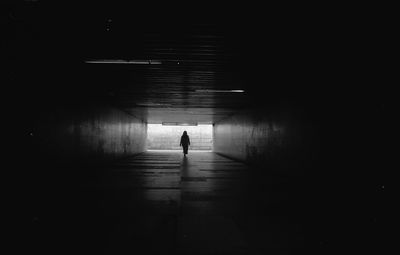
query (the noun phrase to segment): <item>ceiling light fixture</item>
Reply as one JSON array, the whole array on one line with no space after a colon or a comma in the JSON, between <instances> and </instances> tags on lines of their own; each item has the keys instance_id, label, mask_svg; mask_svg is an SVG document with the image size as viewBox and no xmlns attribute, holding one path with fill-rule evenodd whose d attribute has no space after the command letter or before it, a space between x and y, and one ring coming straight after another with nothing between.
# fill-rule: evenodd
<instances>
[{"instance_id":1,"label":"ceiling light fixture","mask_svg":"<svg viewBox=\"0 0 400 255\"><path fill-rule=\"evenodd\" d=\"M224 90L208 89L198 89L196 90L195 91L195 92L210 93L242 93L246 91L242 90Z\"/></svg>"},{"instance_id":2,"label":"ceiling light fixture","mask_svg":"<svg viewBox=\"0 0 400 255\"><path fill-rule=\"evenodd\" d=\"M165 103L136 103L136 106L143 106L152 107L167 106L171 106L171 104Z\"/></svg>"},{"instance_id":3,"label":"ceiling light fixture","mask_svg":"<svg viewBox=\"0 0 400 255\"><path fill-rule=\"evenodd\" d=\"M88 60L84 62L90 64L137 64L142 65L151 64L149 65L157 64L161 64L163 63L159 60Z\"/></svg>"}]
</instances>

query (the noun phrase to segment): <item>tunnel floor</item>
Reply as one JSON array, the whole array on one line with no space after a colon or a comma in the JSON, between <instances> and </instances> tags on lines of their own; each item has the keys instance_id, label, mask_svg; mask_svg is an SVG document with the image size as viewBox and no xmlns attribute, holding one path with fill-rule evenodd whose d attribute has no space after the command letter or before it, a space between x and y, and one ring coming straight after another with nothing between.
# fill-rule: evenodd
<instances>
[{"instance_id":1,"label":"tunnel floor","mask_svg":"<svg viewBox=\"0 0 400 255\"><path fill-rule=\"evenodd\" d=\"M190 152L186 158L178 151L149 151L139 155L121 160L103 168L91 169L90 174L75 177L80 180L79 184L73 185L48 204L46 212L39 214L35 227L32 231L34 247L42 252L55 253L116 254L267 254L299 254L304 249L305 239L304 229L306 220L301 212L302 208L299 204L301 193L287 180L276 178L261 178L254 174L255 169L212 152Z\"/></svg>"}]
</instances>

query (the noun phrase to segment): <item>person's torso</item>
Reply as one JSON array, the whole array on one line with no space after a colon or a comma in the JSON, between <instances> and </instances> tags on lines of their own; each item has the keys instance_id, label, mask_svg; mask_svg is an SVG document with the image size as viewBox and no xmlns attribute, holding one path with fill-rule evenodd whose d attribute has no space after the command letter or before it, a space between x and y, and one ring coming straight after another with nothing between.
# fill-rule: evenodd
<instances>
[{"instance_id":1,"label":"person's torso","mask_svg":"<svg viewBox=\"0 0 400 255\"><path fill-rule=\"evenodd\" d=\"M189 141L189 137L187 136L182 136L181 139L182 143L187 144Z\"/></svg>"}]
</instances>

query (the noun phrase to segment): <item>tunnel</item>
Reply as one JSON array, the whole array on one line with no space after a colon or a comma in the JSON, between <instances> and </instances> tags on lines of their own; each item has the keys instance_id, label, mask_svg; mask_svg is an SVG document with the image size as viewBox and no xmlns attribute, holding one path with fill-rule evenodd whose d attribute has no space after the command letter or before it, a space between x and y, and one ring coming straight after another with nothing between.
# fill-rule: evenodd
<instances>
[{"instance_id":1,"label":"tunnel","mask_svg":"<svg viewBox=\"0 0 400 255\"><path fill-rule=\"evenodd\" d=\"M387 129L385 83L381 72L376 67L373 36L378 30L373 22L323 10L315 11L288 7L196 4L190 6L118 4L114 1L72 4L57 4L38 0L2 3L2 17L5 73L2 91L5 160L2 167L5 197L3 210L7 212L7 242L15 253L73 254L359 254L364 252L383 253L385 227L384 178L388 168L386 156ZM183 154L179 143L183 130L187 130L191 141L187 155ZM195 131L205 125L208 131Z\"/></svg>"}]
</instances>

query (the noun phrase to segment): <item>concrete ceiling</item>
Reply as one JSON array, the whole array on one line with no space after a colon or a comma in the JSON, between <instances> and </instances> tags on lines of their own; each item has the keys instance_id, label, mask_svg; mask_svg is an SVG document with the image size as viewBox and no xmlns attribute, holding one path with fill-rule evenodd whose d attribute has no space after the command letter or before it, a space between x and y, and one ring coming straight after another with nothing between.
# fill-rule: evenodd
<instances>
[{"instance_id":1,"label":"concrete ceiling","mask_svg":"<svg viewBox=\"0 0 400 255\"><path fill-rule=\"evenodd\" d=\"M117 107L143 119L149 123L174 122L189 122L212 123L231 114L247 105L245 85L235 78L235 55L232 45L231 37L220 23L201 23L206 20L190 20L189 22L163 21L159 19L147 24L123 15L100 15L93 18L86 28L85 42L87 46L84 52L85 69L96 81L103 82L108 81L107 93ZM146 61L151 60L158 64L129 64L99 63L98 60ZM231 90L244 90L244 92L228 92Z\"/></svg>"},{"instance_id":2,"label":"concrete ceiling","mask_svg":"<svg viewBox=\"0 0 400 255\"><path fill-rule=\"evenodd\" d=\"M114 0L107 3L68 5L54 4L42 1L24 1L18 4L14 3L4 12L10 26L5 32L10 50L9 73L25 87L21 88L14 87L16 94L25 96L20 100L44 107L48 106L75 107L92 102L115 106L149 123L180 122L214 123L238 111L250 107L267 111L273 107L279 107L283 101L313 105L315 97L311 96L323 88L320 82L328 69L319 63L328 57L324 53L337 54L334 47L327 48L325 42L335 42L328 32L328 27L312 20L305 23L306 18L297 16L284 10L285 15L263 5L249 9L241 5L234 9L214 5L188 6L185 10L162 6L118 5ZM95 60L143 61L142 64L104 64L86 63ZM227 92L227 90L244 90L244 92ZM35 85L30 82L36 76ZM153 64L143 63L150 60Z\"/></svg>"}]
</instances>

